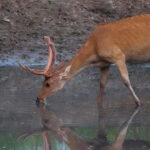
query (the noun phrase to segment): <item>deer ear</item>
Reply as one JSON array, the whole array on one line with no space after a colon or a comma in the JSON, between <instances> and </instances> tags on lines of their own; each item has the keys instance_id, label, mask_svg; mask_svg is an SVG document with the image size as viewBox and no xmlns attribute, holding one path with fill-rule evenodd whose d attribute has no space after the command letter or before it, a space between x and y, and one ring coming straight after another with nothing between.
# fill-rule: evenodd
<instances>
[{"instance_id":1,"label":"deer ear","mask_svg":"<svg viewBox=\"0 0 150 150\"><path fill-rule=\"evenodd\" d=\"M63 77L67 75L70 70L71 66L72 65L68 66L67 66L64 72L59 75L62 77Z\"/></svg>"},{"instance_id":2,"label":"deer ear","mask_svg":"<svg viewBox=\"0 0 150 150\"><path fill-rule=\"evenodd\" d=\"M69 66L67 66L64 73L66 74L67 73L70 71L71 65Z\"/></svg>"}]
</instances>

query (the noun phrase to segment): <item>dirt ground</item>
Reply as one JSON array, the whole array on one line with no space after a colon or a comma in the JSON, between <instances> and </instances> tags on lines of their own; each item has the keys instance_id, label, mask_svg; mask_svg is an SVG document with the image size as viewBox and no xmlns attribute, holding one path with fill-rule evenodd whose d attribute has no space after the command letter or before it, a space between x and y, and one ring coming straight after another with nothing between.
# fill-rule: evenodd
<instances>
[{"instance_id":1,"label":"dirt ground","mask_svg":"<svg viewBox=\"0 0 150 150\"><path fill-rule=\"evenodd\" d=\"M115 21L120 19L138 14L150 13L150 1L148 0L87 0L41 0L12 0L14 1L6 0L1 0L0 3L0 65L7 64L15 64L16 62L21 60L23 63L32 64L39 64L46 61L47 51L47 47L43 39L44 35L49 35L53 37L54 41L57 51L57 60L59 61L64 59L67 60L71 58L85 41L90 33L99 23L106 22L110 22Z\"/></svg>"}]
</instances>

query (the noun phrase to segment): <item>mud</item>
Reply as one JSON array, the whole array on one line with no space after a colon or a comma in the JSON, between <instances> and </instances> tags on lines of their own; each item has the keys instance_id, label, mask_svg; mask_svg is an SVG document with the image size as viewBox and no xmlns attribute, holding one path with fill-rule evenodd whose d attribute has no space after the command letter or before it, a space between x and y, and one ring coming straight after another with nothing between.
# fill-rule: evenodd
<instances>
[{"instance_id":1,"label":"mud","mask_svg":"<svg viewBox=\"0 0 150 150\"><path fill-rule=\"evenodd\" d=\"M58 61L70 59L77 51L86 40L91 31L100 23L106 22L110 22L118 20L126 17L133 16L139 14L150 13L150 4L149 0L136 0L125 1L119 0L79 0L73 1L75 0L45 0L41 1L33 0L22 1L16 0L11 1L9 0L4 0L0 2L0 65L15 65L18 61L22 61L24 64L39 65L43 64L46 60L47 54L47 47L43 38L46 35L50 35L54 41L57 51L57 59Z\"/></svg>"}]
</instances>

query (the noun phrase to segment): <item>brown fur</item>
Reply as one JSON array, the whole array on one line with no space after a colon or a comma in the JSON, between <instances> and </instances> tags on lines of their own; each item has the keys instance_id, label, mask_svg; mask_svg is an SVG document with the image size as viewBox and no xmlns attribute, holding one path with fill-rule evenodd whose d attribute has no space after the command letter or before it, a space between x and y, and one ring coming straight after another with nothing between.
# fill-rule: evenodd
<instances>
[{"instance_id":1,"label":"brown fur","mask_svg":"<svg viewBox=\"0 0 150 150\"><path fill-rule=\"evenodd\" d=\"M62 88L66 81L72 77L72 76L86 67L93 65L100 67L101 72L100 91L100 95L97 102L101 102L109 71L110 64L115 64L119 71L122 79L124 83L128 88L134 99L137 105L142 105L139 99L136 95L132 87L129 79L128 72L126 65L126 61L131 62L137 63L141 63L146 62L150 60L150 14L141 15L132 17L111 23L105 24L100 24L90 35L86 42L69 62L62 67L60 72L56 76L52 76L45 80L42 88L38 98L41 102L48 96ZM50 88L45 87L46 83L51 84ZM69 71L64 72L69 65L70 67ZM55 71L52 73L55 74Z\"/></svg>"},{"instance_id":2,"label":"brown fur","mask_svg":"<svg viewBox=\"0 0 150 150\"><path fill-rule=\"evenodd\" d=\"M150 15L148 14L146 15L142 15L129 18L119 21L116 22L103 25L102 26L100 25L95 29L90 38L93 38L96 42L96 50L98 54L98 55L111 62L115 62L116 57L118 57L118 54L123 53L125 56L127 61L138 62L145 62L149 60L150 60Z\"/></svg>"}]
</instances>

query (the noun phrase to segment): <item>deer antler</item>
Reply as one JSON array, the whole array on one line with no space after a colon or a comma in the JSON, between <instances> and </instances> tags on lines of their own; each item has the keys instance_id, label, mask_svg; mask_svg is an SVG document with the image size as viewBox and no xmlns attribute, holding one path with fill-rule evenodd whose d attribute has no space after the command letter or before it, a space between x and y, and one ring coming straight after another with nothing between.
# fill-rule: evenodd
<instances>
[{"instance_id":1,"label":"deer antler","mask_svg":"<svg viewBox=\"0 0 150 150\"><path fill-rule=\"evenodd\" d=\"M49 36L45 36L44 38L48 45L49 51L49 55L47 61L47 63L44 69L45 70L33 69L28 68L30 67L24 66L20 63L18 63L21 68L34 74L41 75L45 75L43 76L49 77L51 75L53 67L54 67L56 58L56 50L54 45L51 41Z\"/></svg>"},{"instance_id":2,"label":"deer antler","mask_svg":"<svg viewBox=\"0 0 150 150\"><path fill-rule=\"evenodd\" d=\"M17 141L22 138L23 140L23 141L27 138L32 135L36 135L41 134L43 137L45 148L45 150L52 150L51 144L51 140L49 136L49 131L47 130L43 131L45 130L41 131L39 131L27 132L20 135L16 138Z\"/></svg>"}]
</instances>

